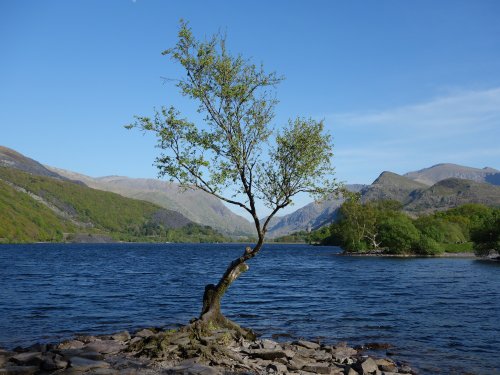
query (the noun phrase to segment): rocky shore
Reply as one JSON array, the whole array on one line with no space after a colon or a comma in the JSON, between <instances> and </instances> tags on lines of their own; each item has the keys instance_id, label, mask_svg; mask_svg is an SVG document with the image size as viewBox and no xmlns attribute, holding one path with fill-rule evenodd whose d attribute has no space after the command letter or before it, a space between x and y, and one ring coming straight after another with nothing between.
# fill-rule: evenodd
<instances>
[{"instance_id":1,"label":"rocky shore","mask_svg":"<svg viewBox=\"0 0 500 375\"><path fill-rule=\"evenodd\" d=\"M97 374L101 375L124 374L183 374L187 375L238 374L321 374L348 375L380 375L415 374L410 367L387 358L376 358L364 355L362 350L352 348L343 343L335 345L326 345L302 340L285 343L280 343L265 339L250 341L235 336L232 331L226 330L214 329L203 336L195 335L188 330L174 330L164 331L152 329L143 329L131 335L127 332L103 336L78 336L71 340L56 344L36 344L28 348L17 348L12 351L0 350L0 375L65 374Z\"/></svg>"}]
</instances>

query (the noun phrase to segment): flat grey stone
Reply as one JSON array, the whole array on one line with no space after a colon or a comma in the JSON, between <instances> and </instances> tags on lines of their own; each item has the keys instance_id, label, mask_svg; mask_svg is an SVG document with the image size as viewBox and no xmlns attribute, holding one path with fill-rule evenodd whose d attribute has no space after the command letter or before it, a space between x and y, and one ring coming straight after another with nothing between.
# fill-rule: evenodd
<instances>
[{"instance_id":1,"label":"flat grey stone","mask_svg":"<svg viewBox=\"0 0 500 375\"><path fill-rule=\"evenodd\" d=\"M124 331L115 334L111 336L113 340L123 342L129 341L131 338L131 337L128 331Z\"/></svg>"},{"instance_id":2,"label":"flat grey stone","mask_svg":"<svg viewBox=\"0 0 500 375\"><path fill-rule=\"evenodd\" d=\"M107 354L114 354L119 352L125 349L127 347L124 344L113 340L104 340L102 341L97 341L90 343L85 346L86 351L92 351Z\"/></svg>"},{"instance_id":3,"label":"flat grey stone","mask_svg":"<svg viewBox=\"0 0 500 375\"><path fill-rule=\"evenodd\" d=\"M70 364L71 368L77 370L82 371L86 371L91 369L100 368L108 368L110 367L109 363L102 361L96 361L80 357L73 357L71 358L70 359Z\"/></svg>"},{"instance_id":4,"label":"flat grey stone","mask_svg":"<svg viewBox=\"0 0 500 375\"><path fill-rule=\"evenodd\" d=\"M337 347L332 349L332 353L333 359L340 363L346 363L348 359L356 355L357 353L358 352L354 349L349 347Z\"/></svg>"},{"instance_id":5,"label":"flat grey stone","mask_svg":"<svg viewBox=\"0 0 500 375\"><path fill-rule=\"evenodd\" d=\"M218 375L221 373L217 369L207 366L199 364L191 364L193 365L179 366L175 367L169 370L169 373L187 375Z\"/></svg>"},{"instance_id":6,"label":"flat grey stone","mask_svg":"<svg viewBox=\"0 0 500 375\"><path fill-rule=\"evenodd\" d=\"M36 373L39 369L39 367L37 366L6 366L5 368L1 368L0 371L0 375L32 375Z\"/></svg>"},{"instance_id":7,"label":"flat grey stone","mask_svg":"<svg viewBox=\"0 0 500 375\"><path fill-rule=\"evenodd\" d=\"M260 345L262 349L274 349L279 346L277 343L271 340L266 339L262 339L264 340L261 340Z\"/></svg>"},{"instance_id":8,"label":"flat grey stone","mask_svg":"<svg viewBox=\"0 0 500 375\"><path fill-rule=\"evenodd\" d=\"M279 363L273 363L269 365L268 365L266 369L269 371L269 370L273 370L276 373L286 374L288 371L286 370L288 370L286 365Z\"/></svg>"},{"instance_id":9,"label":"flat grey stone","mask_svg":"<svg viewBox=\"0 0 500 375\"><path fill-rule=\"evenodd\" d=\"M61 350L60 353L64 356L68 358L73 357L80 357L93 360L103 360L105 356L101 353L94 351L88 350L88 348L84 348L82 349L77 349Z\"/></svg>"},{"instance_id":10,"label":"flat grey stone","mask_svg":"<svg viewBox=\"0 0 500 375\"><path fill-rule=\"evenodd\" d=\"M22 353L12 356L10 360L18 365L25 366L40 366L43 361L42 354L41 352L25 352L27 353Z\"/></svg>"},{"instance_id":11,"label":"flat grey stone","mask_svg":"<svg viewBox=\"0 0 500 375\"><path fill-rule=\"evenodd\" d=\"M320 348L320 345L316 343L308 341L303 340L299 340L292 343L295 345L296 345L304 347L308 349L313 349L315 350Z\"/></svg>"},{"instance_id":12,"label":"flat grey stone","mask_svg":"<svg viewBox=\"0 0 500 375\"><path fill-rule=\"evenodd\" d=\"M172 345L176 345L185 346L190 344L191 340L190 341L189 337L181 337L177 339L172 341L171 342Z\"/></svg>"},{"instance_id":13,"label":"flat grey stone","mask_svg":"<svg viewBox=\"0 0 500 375\"><path fill-rule=\"evenodd\" d=\"M289 369L294 371L301 370L308 362L307 360L299 355L295 355L293 359L290 360L287 366L288 368Z\"/></svg>"},{"instance_id":14,"label":"flat grey stone","mask_svg":"<svg viewBox=\"0 0 500 375\"><path fill-rule=\"evenodd\" d=\"M328 364L322 363L313 363L305 365L302 369L302 370L318 374L330 374L332 370Z\"/></svg>"},{"instance_id":15,"label":"flat grey stone","mask_svg":"<svg viewBox=\"0 0 500 375\"><path fill-rule=\"evenodd\" d=\"M98 369L93 369L92 372L93 375L112 375L119 374L121 373L117 370L109 368L96 368Z\"/></svg>"},{"instance_id":16,"label":"flat grey stone","mask_svg":"<svg viewBox=\"0 0 500 375\"><path fill-rule=\"evenodd\" d=\"M287 353L283 350L276 350L258 349L248 350L249 355L253 358L258 358L266 360L274 360L278 358L285 358L287 357Z\"/></svg>"},{"instance_id":17,"label":"flat grey stone","mask_svg":"<svg viewBox=\"0 0 500 375\"><path fill-rule=\"evenodd\" d=\"M393 362L391 360L385 359L377 359L375 361L378 366L380 370L387 372L396 372L397 370L397 365Z\"/></svg>"},{"instance_id":18,"label":"flat grey stone","mask_svg":"<svg viewBox=\"0 0 500 375\"><path fill-rule=\"evenodd\" d=\"M378 371L378 367L376 362L370 357L368 357L361 365L361 370L362 368L363 375L373 374L377 372Z\"/></svg>"},{"instance_id":19,"label":"flat grey stone","mask_svg":"<svg viewBox=\"0 0 500 375\"><path fill-rule=\"evenodd\" d=\"M1 367L6 363L8 362L9 358L10 358L16 354L15 352L11 352L1 349L0 350L0 367Z\"/></svg>"},{"instance_id":20,"label":"flat grey stone","mask_svg":"<svg viewBox=\"0 0 500 375\"><path fill-rule=\"evenodd\" d=\"M120 369L119 372L120 375L134 375L143 374L143 372L139 372L136 368L127 368L125 369Z\"/></svg>"},{"instance_id":21,"label":"flat grey stone","mask_svg":"<svg viewBox=\"0 0 500 375\"><path fill-rule=\"evenodd\" d=\"M43 358L43 362L41 366L42 369L49 371L53 371L66 368L68 365L68 361L64 360L64 359L61 355L52 353L48 352L50 353L44 353Z\"/></svg>"},{"instance_id":22,"label":"flat grey stone","mask_svg":"<svg viewBox=\"0 0 500 375\"><path fill-rule=\"evenodd\" d=\"M155 335L155 333L148 329L142 329L134 334L134 336L138 337L145 338Z\"/></svg>"},{"instance_id":23,"label":"flat grey stone","mask_svg":"<svg viewBox=\"0 0 500 375\"><path fill-rule=\"evenodd\" d=\"M77 340L71 340L63 342L56 347L59 349L78 349L82 348L85 344L81 341Z\"/></svg>"},{"instance_id":24,"label":"flat grey stone","mask_svg":"<svg viewBox=\"0 0 500 375\"><path fill-rule=\"evenodd\" d=\"M332 355L323 350L317 350L314 355L314 359L318 361L329 361L332 359Z\"/></svg>"}]
</instances>

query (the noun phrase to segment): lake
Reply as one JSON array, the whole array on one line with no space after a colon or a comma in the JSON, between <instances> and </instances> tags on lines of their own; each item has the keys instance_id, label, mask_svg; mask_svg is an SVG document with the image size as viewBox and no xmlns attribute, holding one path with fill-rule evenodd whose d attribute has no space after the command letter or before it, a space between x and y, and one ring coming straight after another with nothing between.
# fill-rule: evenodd
<instances>
[{"instance_id":1,"label":"lake","mask_svg":"<svg viewBox=\"0 0 500 375\"><path fill-rule=\"evenodd\" d=\"M500 374L500 264L475 259L346 257L338 256L339 248L267 244L260 254L249 262L250 270L234 283L223 300L223 311L231 319L264 335L286 342L295 338L318 339L328 344L346 340L351 346L372 342L390 343L396 360L407 361L422 374ZM54 342L80 334L103 334L126 330L132 331L149 326L174 327L185 323L199 314L204 285L216 282L230 261L243 252L245 244L33 244L29 245L0 245L0 346L10 348L18 345L27 346L36 342Z\"/></svg>"}]
</instances>

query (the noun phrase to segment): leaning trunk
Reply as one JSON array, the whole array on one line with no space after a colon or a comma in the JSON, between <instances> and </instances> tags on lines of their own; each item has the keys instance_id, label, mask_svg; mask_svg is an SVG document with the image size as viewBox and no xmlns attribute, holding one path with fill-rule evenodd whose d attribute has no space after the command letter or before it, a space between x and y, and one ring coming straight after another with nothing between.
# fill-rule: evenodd
<instances>
[{"instance_id":1,"label":"leaning trunk","mask_svg":"<svg viewBox=\"0 0 500 375\"><path fill-rule=\"evenodd\" d=\"M222 298L229 287L241 274L249 269L246 261L254 257L261 249L263 243L260 239L254 248L246 247L244 254L238 258L232 261L219 281L217 285L210 284L205 287L202 311L197 323L203 326L210 324L216 327L222 327L236 330L244 336L251 338L255 336L253 333L240 327L235 323L224 317L221 311L221 302Z\"/></svg>"}]
</instances>

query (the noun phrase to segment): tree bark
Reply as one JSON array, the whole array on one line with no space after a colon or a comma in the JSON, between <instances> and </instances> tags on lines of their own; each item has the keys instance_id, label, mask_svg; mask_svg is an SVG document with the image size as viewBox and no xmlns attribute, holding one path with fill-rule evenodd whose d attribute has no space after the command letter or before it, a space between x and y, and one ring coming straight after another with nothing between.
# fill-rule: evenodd
<instances>
[{"instance_id":1,"label":"tree bark","mask_svg":"<svg viewBox=\"0 0 500 375\"><path fill-rule=\"evenodd\" d=\"M212 284L206 284L203 299L203 307L198 322L203 325L211 323L215 326L237 330L244 336L255 338L253 333L240 327L235 323L224 317L221 311L221 302L222 298L229 287L242 273L247 271L249 267L246 263L246 261L256 256L262 247L264 238L260 238L254 248L246 247L243 255L231 262L219 281L216 285Z\"/></svg>"}]
</instances>

